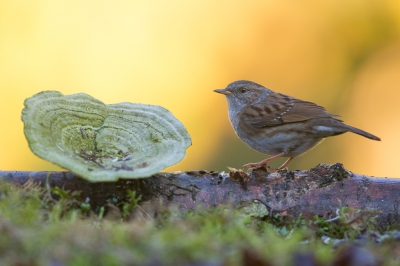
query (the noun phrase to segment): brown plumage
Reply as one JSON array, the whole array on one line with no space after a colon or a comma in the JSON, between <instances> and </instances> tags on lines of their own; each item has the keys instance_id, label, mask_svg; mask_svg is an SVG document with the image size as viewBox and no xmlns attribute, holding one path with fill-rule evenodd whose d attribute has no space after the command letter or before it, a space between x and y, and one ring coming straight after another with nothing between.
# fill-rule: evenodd
<instances>
[{"instance_id":1,"label":"brown plumage","mask_svg":"<svg viewBox=\"0 0 400 266\"><path fill-rule=\"evenodd\" d=\"M348 132L352 132L374 140L379 140L381 139L369 133L345 124L340 120L336 118L338 115L328 113L325 108L317 105L311 102L300 100L285 94L277 93L251 81L240 80L232 83L225 89L214 91L223 94L227 97L229 108L229 117L232 125L238 137L242 140L250 147L260 152L272 155L273 156L258 163L249 163L242 167L260 167L265 165L272 160L281 157L290 157L279 169L283 168L295 157L305 152L320 143L324 138L341 134Z\"/></svg>"}]
</instances>

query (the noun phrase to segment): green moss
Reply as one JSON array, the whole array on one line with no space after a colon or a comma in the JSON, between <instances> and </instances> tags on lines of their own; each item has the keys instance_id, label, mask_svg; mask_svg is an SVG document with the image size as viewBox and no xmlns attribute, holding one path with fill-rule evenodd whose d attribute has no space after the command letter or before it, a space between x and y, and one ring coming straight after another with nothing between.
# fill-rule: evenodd
<instances>
[{"instance_id":1,"label":"green moss","mask_svg":"<svg viewBox=\"0 0 400 266\"><path fill-rule=\"evenodd\" d=\"M349 245L353 244L360 236L364 237L363 247L378 260L382 259L382 253L388 265L396 260L396 256L391 254L400 250L393 234L386 232L379 233L383 244L377 246L369 235L373 233L372 228L366 233L370 221L364 217L356 227L352 226L345 220L327 222L317 218L312 221L305 221L301 218L291 221L277 215L260 217L260 212L243 212L243 208L235 210L227 206L209 209L199 207L196 211L182 212L173 207L162 210L154 217L142 209L139 204L140 196L130 190L125 200L111 199L106 205L94 210L90 207L88 200L81 200L78 192L68 192L59 188L44 189L30 182L23 186L0 183L0 265L48 265L52 264L67 265L180 265L188 264L227 265L238 265L249 264L255 261L276 265L292 265L298 255L315 260L322 265L331 264L342 252L335 242L323 243L321 235L344 240L349 235L353 234L352 238L345 242ZM342 209L351 218L356 211L349 215L349 210Z\"/></svg>"}]
</instances>

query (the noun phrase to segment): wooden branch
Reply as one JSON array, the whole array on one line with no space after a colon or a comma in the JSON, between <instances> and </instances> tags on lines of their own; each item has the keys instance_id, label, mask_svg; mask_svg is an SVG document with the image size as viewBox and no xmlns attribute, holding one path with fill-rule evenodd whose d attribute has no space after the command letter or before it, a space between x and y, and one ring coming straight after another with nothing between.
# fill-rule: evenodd
<instances>
[{"instance_id":1,"label":"wooden branch","mask_svg":"<svg viewBox=\"0 0 400 266\"><path fill-rule=\"evenodd\" d=\"M50 175L49 182L50 187L59 187L72 191L82 191L81 195L83 199L89 198L92 207L104 205L107 199L123 199L128 189L136 191L142 198L141 202L144 206L163 206L177 205L183 210L195 209L199 204L206 208L223 204L236 204L257 200L266 205L271 213L278 212L290 218L296 219L301 212L304 219L312 219L316 214L327 219L336 217L336 211L340 204L364 210L378 211L377 220L380 227L399 224L400 186L400 179L376 178L353 174L345 169L342 164L338 163L333 165L320 165L307 171L283 171L269 174L265 169L258 169L248 175L243 172L235 171L228 174L215 172L199 171L189 171L182 173L160 173L145 179L120 180L116 182L109 182L91 183L80 178L69 172L34 172L0 171L0 176L8 182L22 184L26 182L31 178L35 181L45 185L47 175ZM157 212L157 207L151 210Z\"/></svg>"}]
</instances>

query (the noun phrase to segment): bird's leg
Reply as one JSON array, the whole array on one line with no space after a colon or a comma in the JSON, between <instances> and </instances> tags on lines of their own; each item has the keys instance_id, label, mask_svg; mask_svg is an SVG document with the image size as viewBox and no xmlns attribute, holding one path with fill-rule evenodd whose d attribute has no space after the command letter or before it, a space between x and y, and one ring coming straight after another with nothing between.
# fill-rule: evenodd
<instances>
[{"instance_id":1,"label":"bird's leg","mask_svg":"<svg viewBox=\"0 0 400 266\"><path fill-rule=\"evenodd\" d=\"M270 157L257 163L250 163L243 165L242 169L243 168L251 167L256 169L261 167L264 166L268 167L267 164L269 162L280 157L284 156L286 154L283 152L276 155ZM293 157L291 157L284 163L283 167L287 165Z\"/></svg>"},{"instance_id":2,"label":"bird's leg","mask_svg":"<svg viewBox=\"0 0 400 266\"><path fill-rule=\"evenodd\" d=\"M296 157L290 157L289 159L285 161L286 162L277 169L279 170L283 170L289 162L295 158Z\"/></svg>"}]
</instances>

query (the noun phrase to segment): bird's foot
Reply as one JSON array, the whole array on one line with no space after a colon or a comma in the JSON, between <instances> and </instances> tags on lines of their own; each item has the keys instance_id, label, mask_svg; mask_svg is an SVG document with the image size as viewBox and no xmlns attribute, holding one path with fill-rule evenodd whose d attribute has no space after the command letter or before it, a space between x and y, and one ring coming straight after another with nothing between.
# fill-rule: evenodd
<instances>
[{"instance_id":1,"label":"bird's foot","mask_svg":"<svg viewBox=\"0 0 400 266\"><path fill-rule=\"evenodd\" d=\"M284 166L285 167L280 166L282 167L276 168L276 171L280 171L278 172L284 171L288 172L289 170L289 168Z\"/></svg>"},{"instance_id":2,"label":"bird's foot","mask_svg":"<svg viewBox=\"0 0 400 266\"><path fill-rule=\"evenodd\" d=\"M279 170L275 168L268 165L269 164L262 162L258 162L260 163L249 163L242 166L242 169L249 168L248 171L252 171L256 169L264 168L268 170L269 169L275 171Z\"/></svg>"},{"instance_id":3,"label":"bird's foot","mask_svg":"<svg viewBox=\"0 0 400 266\"><path fill-rule=\"evenodd\" d=\"M242 169L249 168L256 168L256 166L260 163L247 163L246 165L245 163L242 167Z\"/></svg>"}]
</instances>

